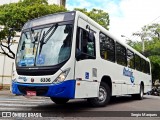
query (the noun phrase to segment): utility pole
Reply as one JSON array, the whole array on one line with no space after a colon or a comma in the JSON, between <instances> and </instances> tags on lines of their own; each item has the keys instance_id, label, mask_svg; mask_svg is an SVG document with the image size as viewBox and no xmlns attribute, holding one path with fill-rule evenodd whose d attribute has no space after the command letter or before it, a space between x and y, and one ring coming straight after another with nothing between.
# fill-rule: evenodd
<instances>
[{"instance_id":1,"label":"utility pole","mask_svg":"<svg viewBox=\"0 0 160 120\"><path fill-rule=\"evenodd\" d=\"M142 44L142 53L144 53L145 49L145 43L146 31L142 33L142 32L133 33L134 36L139 36L141 38Z\"/></svg>"},{"instance_id":2,"label":"utility pole","mask_svg":"<svg viewBox=\"0 0 160 120\"><path fill-rule=\"evenodd\" d=\"M145 47L145 39L147 35L147 26L145 26L141 29L144 31L140 32L133 33L134 36L139 36L141 38L142 44L142 52L144 55Z\"/></svg>"}]
</instances>

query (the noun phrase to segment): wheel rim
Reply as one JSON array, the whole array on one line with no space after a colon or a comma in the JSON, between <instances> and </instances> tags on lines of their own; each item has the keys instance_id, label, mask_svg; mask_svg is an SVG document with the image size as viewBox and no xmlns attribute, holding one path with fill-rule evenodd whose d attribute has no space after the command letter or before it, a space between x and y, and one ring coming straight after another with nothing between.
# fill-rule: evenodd
<instances>
[{"instance_id":1,"label":"wheel rim","mask_svg":"<svg viewBox=\"0 0 160 120\"><path fill-rule=\"evenodd\" d=\"M99 89L99 95L98 99L99 103L103 103L106 99L107 97L107 93L104 87L101 86Z\"/></svg>"}]
</instances>

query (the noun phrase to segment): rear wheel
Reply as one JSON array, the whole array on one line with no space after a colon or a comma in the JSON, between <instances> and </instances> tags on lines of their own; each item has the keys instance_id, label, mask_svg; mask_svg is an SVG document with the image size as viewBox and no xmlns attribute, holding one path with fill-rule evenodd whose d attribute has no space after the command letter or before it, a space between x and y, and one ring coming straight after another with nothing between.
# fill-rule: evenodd
<instances>
[{"instance_id":1,"label":"rear wheel","mask_svg":"<svg viewBox=\"0 0 160 120\"><path fill-rule=\"evenodd\" d=\"M131 96L135 99L142 100L143 98L144 92L144 88L142 84L140 86L140 90L139 94L134 94Z\"/></svg>"},{"instance_id":2,"label":"rear wheel","mask_svg":"<svg viewBox=\"0 0 160 120\"><path fill-rule=\"evenodd\" d=\"M64 104L68 102L70 100L66 98L58 98L50 97L53 102L57 104Z\"/></svg>"},{"instance_id":3,"label":"rear wheel","mask_svg":"<svg viewBox=\"0 0 160 120\"><path fill-rule=\"evenodd\" d=\"M101 83L99 89L99 97L97 98L91 98L87 99L89 103L93 106L98 107L106 106L107 104L110 100L111 96L111 92L110 88L106 83L102 82Z\"/></svg>"}]
</instances>

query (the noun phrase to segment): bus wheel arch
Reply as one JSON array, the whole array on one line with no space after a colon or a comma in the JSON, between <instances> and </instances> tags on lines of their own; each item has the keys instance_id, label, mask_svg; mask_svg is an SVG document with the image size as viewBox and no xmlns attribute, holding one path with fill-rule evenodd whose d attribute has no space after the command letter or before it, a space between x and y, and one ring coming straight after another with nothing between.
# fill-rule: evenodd
<instances>
[{"instance_id":1,"label":"bus wheel arch","mask_svg":"<svg viewBox=\"0 0 160 120\"><path fill-rule=\"evenodd\" d=\"M107 84L110 88L111 92L110 90L112 96L112 81L110 77L111 76L103 76L101 80L101 82L103 82Z\"/></svg>"},{"instance_id":2,"label":"bus wheel arch","mask_svg":"<svg viewBox=\"0 0 160 120\"><path fill-rule=\"evenodd\" d=\"M99 88L99 96L95 98L89 98L87 99L90 104L95 107L101 107L106 106L109 102L112 94L111 93L112 90L110 89L112 88L111 85L111 79L108 77L103 77L101 80Z\"/></svg>"}]
</instances>

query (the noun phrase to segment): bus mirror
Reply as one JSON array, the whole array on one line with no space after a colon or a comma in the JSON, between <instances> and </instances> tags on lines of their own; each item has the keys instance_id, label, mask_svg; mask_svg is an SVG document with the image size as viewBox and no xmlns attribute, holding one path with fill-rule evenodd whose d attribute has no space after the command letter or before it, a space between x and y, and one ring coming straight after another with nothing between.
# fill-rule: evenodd
<instances>
[{"instance_id":1,"label":"bus mirror","mask_svg":"<svg viewBox=\"0 0 160 120\"><path fill-rule=\"evenodd\" d=\"M94 40L94 33L90 31L89 34L89 40L88 38L89 42L93 42Z\"/></svg>"},{"instance_id":2,"label":"bus mirror","mask_svg":"<svg viewBox=\"0 0 160 120\"><path fill-rule=\"evenodd\" d=\"M65 30L64 28L64 33L70 33L72 29L70 25L66 25Z\"/></svg>"},{"instance_id":3,"label":"bus mirror","mask_svg":"<svg viewBox=\"0 0 160 120\"><path fill-rule=\"evenodd\" d=\"M78 62L81 58L82 53L78 48L76 51L76 59Z\"/></svg>"},{"instance_id":4,"label":"bus mirror","mask_svg":"<svg viewBox=\"0 0 160 120\"><path fill-rule=\"evenodd\" d=\"M95 38L94 35L95 31L91 29L89 25L86 25L86 29L88 29L89 30L88 35L88 42L93 42Z\"/></svg>"}]
</instances>

